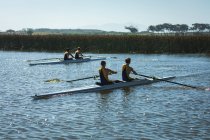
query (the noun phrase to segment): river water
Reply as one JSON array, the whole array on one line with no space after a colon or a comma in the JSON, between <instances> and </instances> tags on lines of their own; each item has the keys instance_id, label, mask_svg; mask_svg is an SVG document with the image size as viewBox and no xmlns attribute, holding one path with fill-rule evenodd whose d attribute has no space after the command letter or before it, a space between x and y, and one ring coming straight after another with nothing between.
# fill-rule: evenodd
<instances>
[{"instance_id":1,"label":"river water","mask_svg":"<svg viewBox=\"0 0 210 140\"><path fill-rule=\"evenodd\" d=\"M145 86L140 86L114 90L97 93L81 93L58 97L51 98L47 100L32 100L31 95L49 93L93 84L97 81L92 79L69 83L64 82L48 83L43 81L56 78L63 80L70 80L87 77L98 74L99 61L89 62L80 64L29 66L25 60L47 58L62 57L62 54L56 53L40 53L18 52L0 52L0 76L1 80L0 85L0 139L92 139L210 139L210 91L205 91L192 89L164 82L154 84ZM210 87L210 58L203 55L153 55L131 54L99 54L107 57L107 67L114 70L118 71L118 74L109 76L112 79L121 79L121 67L126 57L132 58L131 66L139 73L146 75L163 77L164 76L177 76L173 81L196 86L206 87ZM97 54L89 54L87 55L98 56ZM109 58L113 56L118 58Z\"/></svg>"}]
</instances>

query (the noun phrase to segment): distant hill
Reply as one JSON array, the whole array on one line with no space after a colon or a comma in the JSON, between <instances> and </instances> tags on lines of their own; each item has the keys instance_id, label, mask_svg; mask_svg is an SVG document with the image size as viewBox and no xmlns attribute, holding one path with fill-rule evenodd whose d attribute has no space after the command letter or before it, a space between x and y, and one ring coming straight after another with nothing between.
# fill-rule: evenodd
<instances>
[{"instance_id":1,"label":"distant hill","mask_svg":"<svg viewBox=\"0 0 210 140\"><path fill-rule=\"evenodd\" d=\"M140 32L133 34L135 33L125 32L110 31L106 31L95 29L58 29L42 28L33 29L31 28L24 28L24 29L11 32L8 30L4 32L0 32L0 34L5 35L37 35L127 35L132 34L136 35L141 34L148 34L148 32Z\"/></svg>"},{"instance_id":2,"label":"distant hill","mask_svg":"<svg viewBox=\"0 0 210 140\"><path fill-rule=\"evenodd\" d=\"M43 28L39 28L37 29L33 29L33 34L81 34L79 35L84 34L105 34L109 32L107 32L102 30L92 29L55 29Z\"/></svg>"}]
</instances>

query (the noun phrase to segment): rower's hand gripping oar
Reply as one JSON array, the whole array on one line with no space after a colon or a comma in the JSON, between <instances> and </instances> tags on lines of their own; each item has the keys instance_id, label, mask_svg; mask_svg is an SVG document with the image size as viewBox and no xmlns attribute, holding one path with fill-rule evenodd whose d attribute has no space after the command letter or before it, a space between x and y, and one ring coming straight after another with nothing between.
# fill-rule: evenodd
<instances>
[{"instance_id":1,"label":"rower's hand gripping oar","mask_svg":"<svg viewBox=\"0 0 210 140\"><path fill-rule=\"evenodd\" d=\"M96 76L92 76L78 79L65 81L66 80L62 80L55 78L57 79L46 80L45 82L55 83L60 82L73 82L83 80L94 78L95 79L99 77L98 75L94 75Z\"/></svg>"},{"instance_id":2,"label":"rower's hand gripping oar","mask_svg":"<svg viewBox=\"0 0 210 140\"><path fill-rule=\"evenodd\" d=\"M210 91L210 88L203 88L190 85L180 83L176 82L168 81L170 80L160 79L156 77L153 77L140 74L135 74L137 75L148 78L152 78L152 79L166 82L174 84L183 86L195 89L203 90Z\"/></svg>"}]
</instances>

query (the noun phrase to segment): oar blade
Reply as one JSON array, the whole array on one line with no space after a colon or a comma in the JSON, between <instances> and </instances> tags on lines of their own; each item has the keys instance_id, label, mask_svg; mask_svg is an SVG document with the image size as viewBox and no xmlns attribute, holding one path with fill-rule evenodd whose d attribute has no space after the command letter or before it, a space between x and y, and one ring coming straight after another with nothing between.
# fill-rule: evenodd
<instances>
[{"instance_id":1,"label":"oar blade","mask_svg":"<svg viewBox=\"0 0 210 140\"><path fill-rule=\"evenodd\" d=\"M210 91L210 88L206 88L205 91Z\"/></svg>"},{"instance_id":2,"label":"oar blade","mask_svg":"<svg viewBox=\"0 0 210 140\"><path fill-rule=\"evenodd\" d=\"M44 81L50 83L55 83L62 82L62 80L55 78L57 79L52 79Z\"/></svg>"}]
</instances>

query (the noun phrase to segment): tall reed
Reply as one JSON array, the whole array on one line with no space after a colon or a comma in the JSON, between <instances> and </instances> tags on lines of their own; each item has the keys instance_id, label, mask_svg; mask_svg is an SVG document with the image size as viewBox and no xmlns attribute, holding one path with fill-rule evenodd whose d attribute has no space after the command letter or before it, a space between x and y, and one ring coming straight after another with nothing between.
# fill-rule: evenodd
<instances>
[{"instance_id":1,"label":"tall reed","mask_svg":"<svg viewBox=\"0 0 210 140\"><path fill-rule=\"evenodd\" d=\"M210 36L153 36L131 35L34 35L30 36L26 35L0 35L0 50L5 50L10 51L8 50L23 51L36 51L59 52L63 52L67 48L74 49L72 48L81 47L84 52L103 53L144 53L148 54L153 53L204 53L210 53Z\"/></svg>"}]
</instances>

